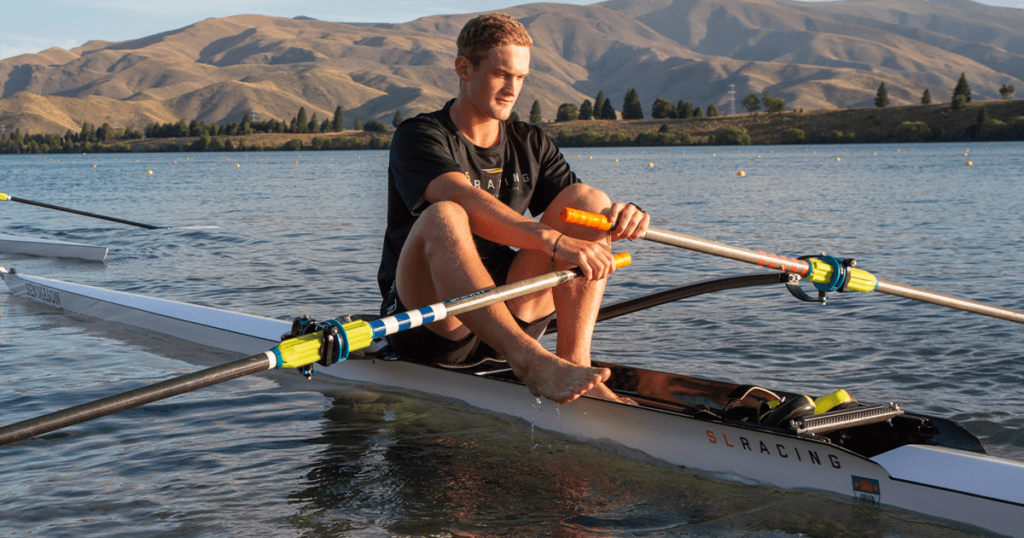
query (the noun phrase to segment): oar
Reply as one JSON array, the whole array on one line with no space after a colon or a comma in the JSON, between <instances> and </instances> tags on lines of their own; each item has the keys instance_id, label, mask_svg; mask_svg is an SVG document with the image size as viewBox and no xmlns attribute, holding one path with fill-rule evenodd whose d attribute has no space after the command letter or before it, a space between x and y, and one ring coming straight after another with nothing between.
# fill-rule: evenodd
<instances>
[{"instance_id":1,"label":"oar","mask_svg":"<svg viewBox=\"0 0 1024 538\"><path fill-rule=\"evenodd\" d=\"M334 319L318 324L315 332L287 340L267 352L189 374L113 396L0 428L0 446L83 422L244 376L272 369L301 368L318 362L330 364L346 359L350 352L368 347L374 339L522 296L553 287L583 275L578 267L546 274L369 322L360 320L342 324ZM615 254L616 267L628 266L631 260L628 253Z\"/></svg>"},{"instance_id":2,"label":"oar","mask_svg":"<svg viewBox=\"0 0 1024 538\"><path fill-rule=\"evenodd\" d=\"M21 199L4 193L0 193L0 201L11 201L51 209L77 214L100 219L116 222L148 229L162 229L166 227L156 226L134 222L113 217L110 217L82 211L29 200Z\"/></svg>"},{"instance_id":3,"label":"oar","mask_svg":"<svg viewBox=\"0 0 1024 538\"><path fill-rule=\"evenodd\" d=\"M843 260L830 256L820 256L803 259L794 259L762 251L754 251L735 247L675 232L651 227L642 239L778 270L798 275L812 282L821 292L838 291L878 292L1024 324L1024 312L993 306L978 302L878 279L869 272L854 268L852 260ZM613 226L605 216L572 209L565 209L559 214L563 221L602 230L610 230Z\"/></svg>"}]
</instances>

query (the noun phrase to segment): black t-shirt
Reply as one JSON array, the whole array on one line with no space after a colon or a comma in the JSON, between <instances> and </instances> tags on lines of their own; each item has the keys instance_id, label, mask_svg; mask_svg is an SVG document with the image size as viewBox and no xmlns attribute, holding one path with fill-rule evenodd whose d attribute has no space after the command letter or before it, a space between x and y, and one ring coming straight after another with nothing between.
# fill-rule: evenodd
<instances>
[{"instance_id":1,"label":"black t-shirt","mask_svg":"<svg viewBox=\"0 0 1024 538\"><path fill-rule=\"evenodd\" d=\"M403 122L395 132L391 145L388 175L388 203L387 224L377 282L385 295L395 279L399 254L418 216L430 203L422 198L427 185L438 176L451 171L465 173L473 185L486 190L505 204L521 214L529 210L532 217L540 216L561 190L579 181L566 162L555 144L548 139L540 128L523 122L507 121L501 123L501 142L493 148L479 148L462 135L450 118L449 112L453 99L441 110L417 116ZM482 258L494 254L505 247L475 236L475 243Z\"/></svg>"}]
</instances>

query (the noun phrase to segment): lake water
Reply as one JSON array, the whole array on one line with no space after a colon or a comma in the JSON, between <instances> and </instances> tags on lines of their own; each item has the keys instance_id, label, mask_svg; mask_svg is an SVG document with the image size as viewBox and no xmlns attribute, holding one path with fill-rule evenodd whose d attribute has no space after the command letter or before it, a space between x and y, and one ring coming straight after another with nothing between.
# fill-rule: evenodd
<instances>
[{"instance_id":1,"label":"lake water","mask_svg":"<svg viewBox=\"0 0 1024 538\"><path fill-rule=\"evenodd\" d=\"M958 536L972 533L949 522L854 503L845 498L741 484L679 469L617 446L573 440L448 400L318 377L308 383L293 371L247 377L0 449L0 534L7 536L889 536ZM283 319L306 313L318 319L376 310L379 300L375 279L384 220L387 152L0 156L0 193L171 228L147 230L14 203L0 204L0 233L110 246L106 263L0 255L0 265L29 274ZM821 252L850 258L883 279L1024 311L1020 255L1024 250L1024 145L1008 143L969 147L964 145L814 146L565 149L577 175L619 200L636 202L653 215L653 225L738 246L794 256ZM820 395L842 387L863 402L902 401L909 410L955 419L980 438L989 453L1024 462L1024 331L1019 325L878 294L835 294L826 307L802 303L775 287L702 296L600 324L594 340L595 359ZM1 289L0 302L0 423L11 423L227 361L231 355L23 301ZM633 253L634 264L611 277L606 303L710 277L755 272L754 267L649 243L625 242L614 247Z\"/></svg>"}]
</instances>

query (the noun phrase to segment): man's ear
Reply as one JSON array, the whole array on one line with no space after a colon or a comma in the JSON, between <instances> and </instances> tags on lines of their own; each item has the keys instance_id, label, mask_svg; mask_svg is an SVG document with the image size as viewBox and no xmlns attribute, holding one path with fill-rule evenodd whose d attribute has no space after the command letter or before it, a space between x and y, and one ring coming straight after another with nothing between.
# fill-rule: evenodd
<instances>
[{"instance_id":1,"label":"man's ear","mask_svg":"<svg viewBox=\"0 0 1024 538\"><path fill-rule=\"evenodd\" d=\"M467 58L463 56L458 56L455 61L455 70L461 81L467 81L470 77L470 72L472 68L472 62Z\"/></svg>"}]
</instances>

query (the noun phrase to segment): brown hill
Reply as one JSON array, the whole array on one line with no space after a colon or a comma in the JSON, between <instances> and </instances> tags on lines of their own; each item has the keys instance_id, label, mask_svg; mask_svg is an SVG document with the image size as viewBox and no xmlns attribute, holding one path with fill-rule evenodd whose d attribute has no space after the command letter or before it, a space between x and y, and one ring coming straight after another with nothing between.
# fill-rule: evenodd
<instances>
[{"instance_id":1,"label":"brown hill","mask_svg":"<svg viewBox=\"0 0 1024 538\"><path fill-rule=\"evenodd\" d=\"M618 109L628 88L637 88L646 111L655 97L690 101L703 107L713 103L728 112L728 87L735 85L738 98L767 89L794 108L816 109L871 106L878 83L885 81L892 105L916 104L926 87L937 101L945 101L963 71L978 98L997 98L1000 84L1024 86L1024 10L985 6L965 0L853 0L809 3L780 0L613 0L596 5L530 4L506 10L526 25L535 39L530 78L516 108L524 118L535 99L550 120L561 102L579 103L603 90ZM70 51L57 48L0 61L0 125L33 133L77 131L83 121L141 129L148 123L196 119L208 122L239 121L247 111L258 119L290 119L301 106L325 120L341 105L349 127L359 118L389 122L397 109L406 117L438 107L458 90L452 68L457 32L472 15L435 16L401 24L366 25L243 15L214 19L140 39L116 43L95 40Z\"/></svg>"}]
</instances>

